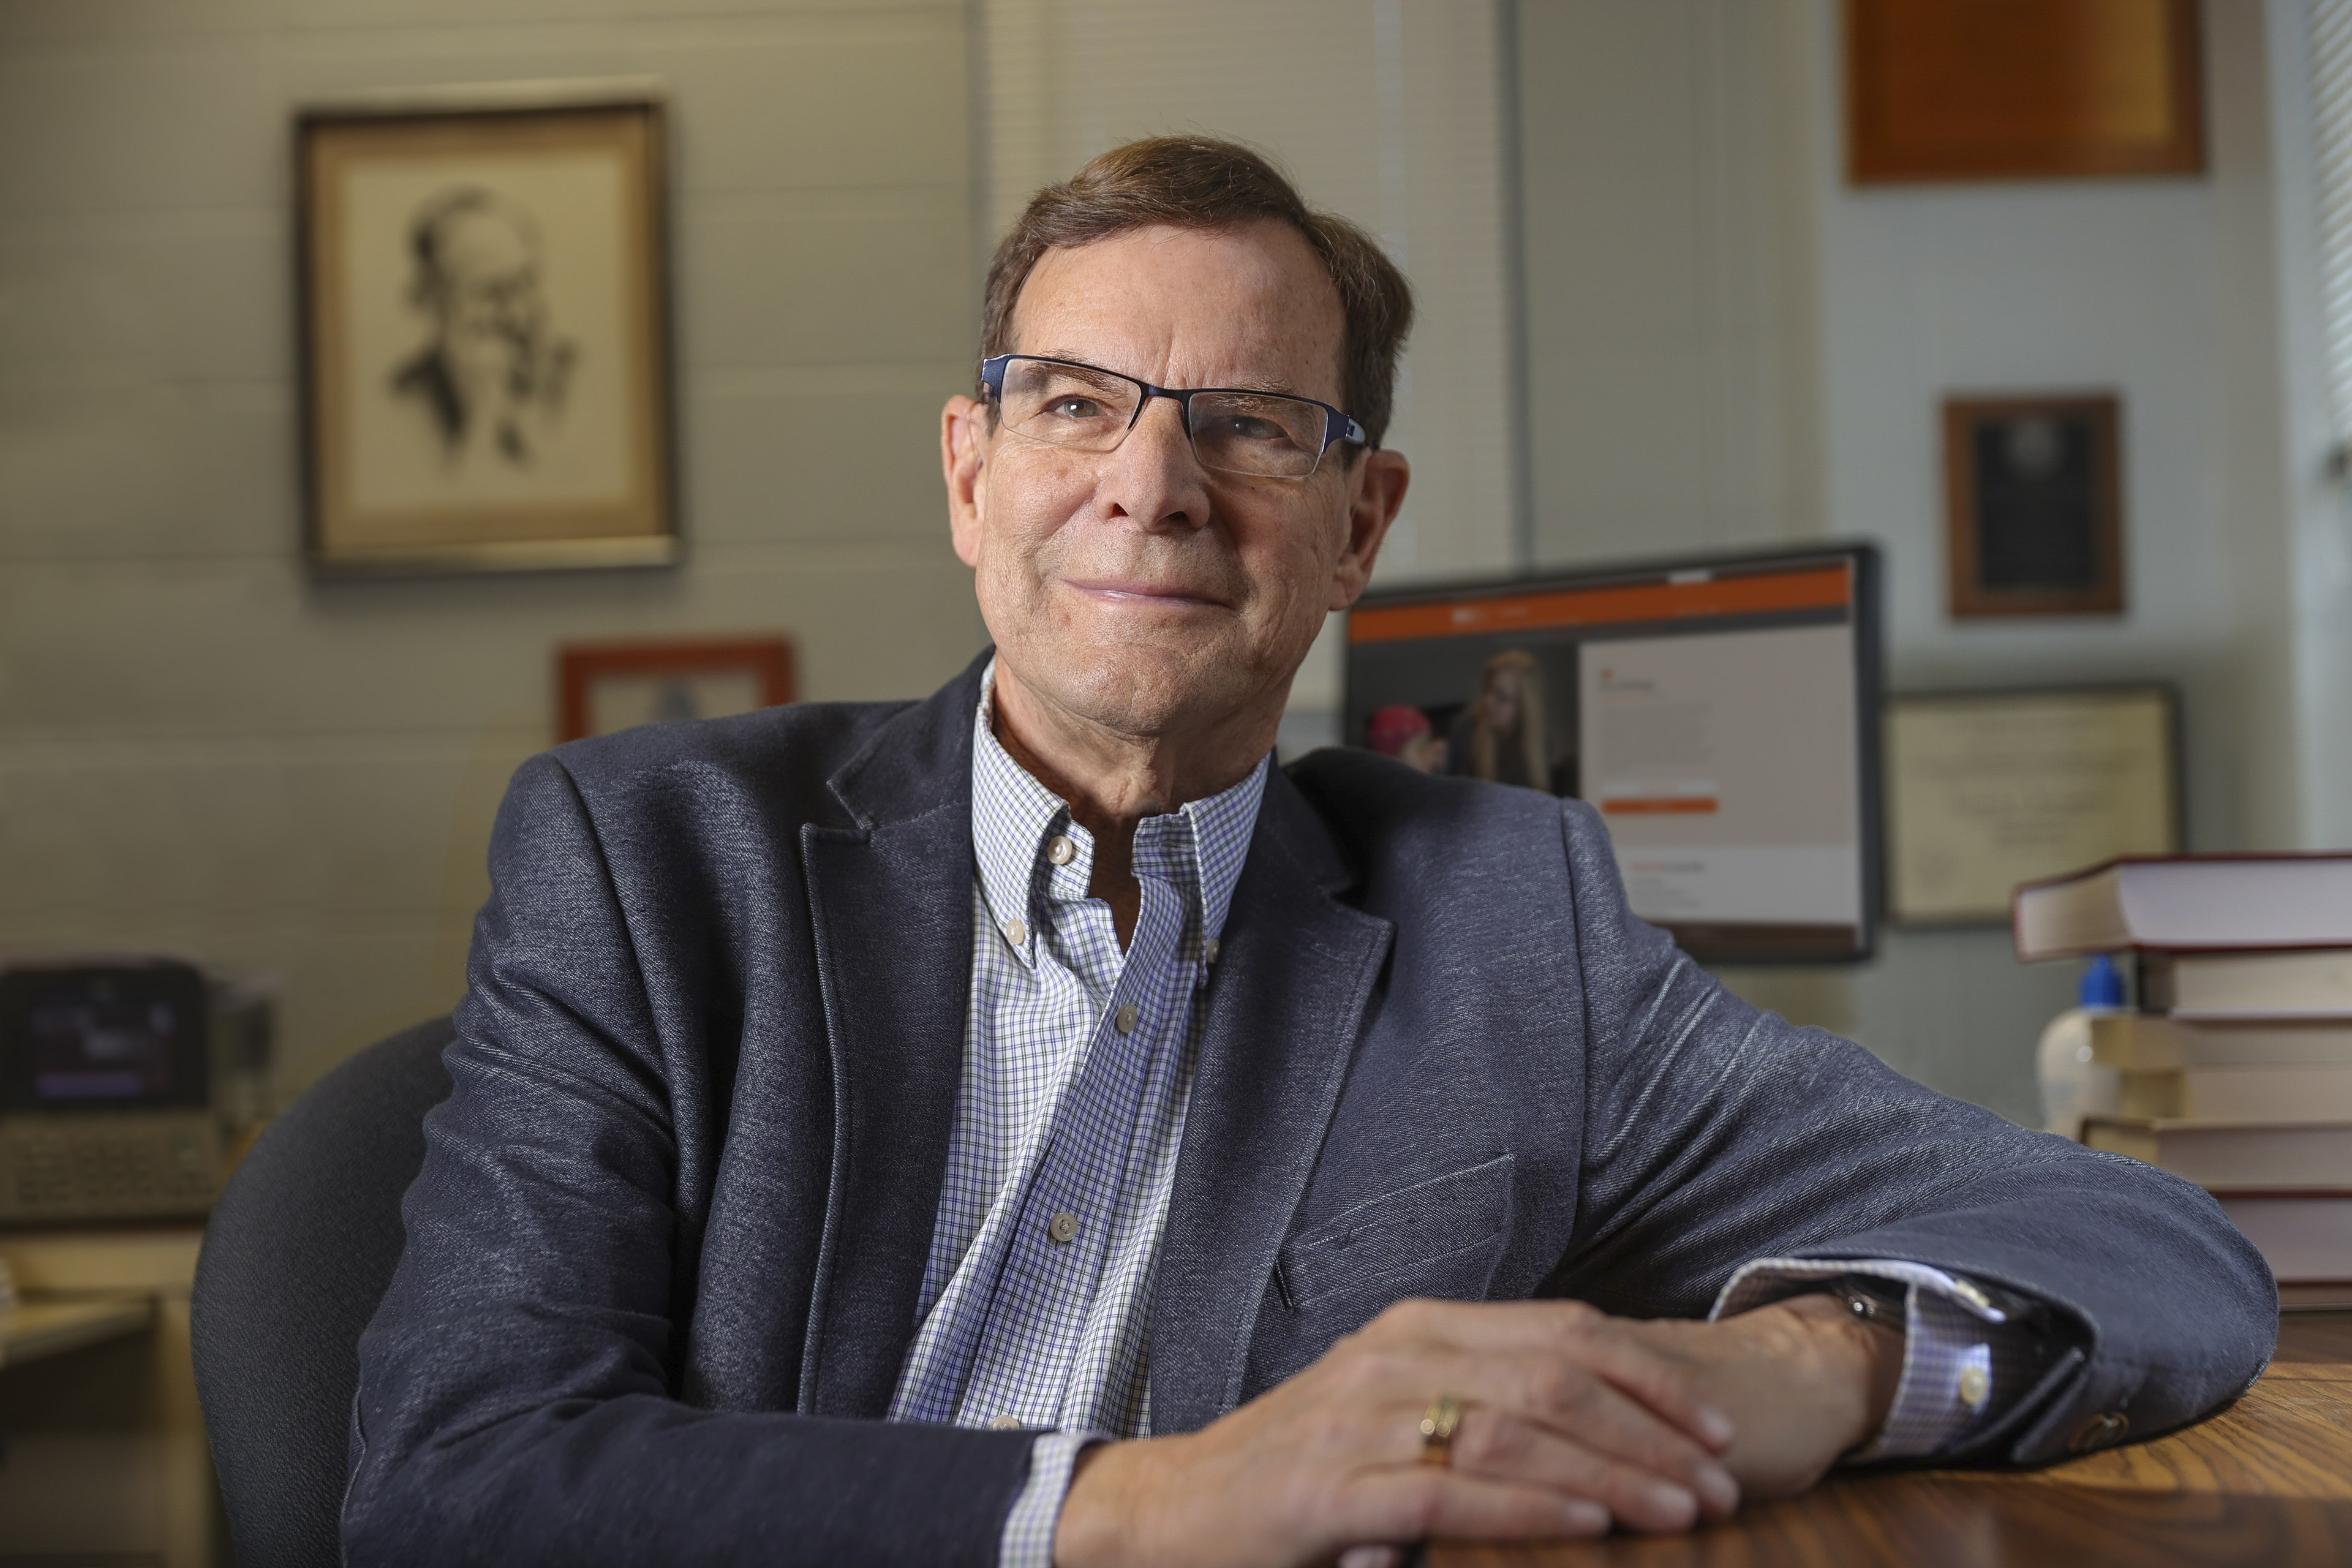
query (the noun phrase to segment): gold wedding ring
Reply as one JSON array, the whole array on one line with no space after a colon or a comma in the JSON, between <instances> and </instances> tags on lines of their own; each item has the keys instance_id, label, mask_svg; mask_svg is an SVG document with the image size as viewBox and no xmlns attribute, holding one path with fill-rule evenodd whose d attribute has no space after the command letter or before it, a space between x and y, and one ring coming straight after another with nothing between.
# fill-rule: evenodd
<instances>
[{"instance_id":1,"label":"gold wedding ring","mask_svg":"<svg viewBox=\"0 0 2352 1568\"><path fill-rule=\"evenodd\" d=\"M1462 1402L1452 1394L1440 1394L1429 1405L1418 1426L1423 1441L1421 1462L1441 1468L1449 1467L1451 1444L1463 1413Z\"/></svg>"}]
</instances>

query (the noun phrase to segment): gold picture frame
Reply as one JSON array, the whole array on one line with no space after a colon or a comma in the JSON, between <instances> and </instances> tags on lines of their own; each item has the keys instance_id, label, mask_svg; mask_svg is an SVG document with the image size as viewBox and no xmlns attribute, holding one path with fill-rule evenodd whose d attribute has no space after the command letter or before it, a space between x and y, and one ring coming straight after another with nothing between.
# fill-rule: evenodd
<instances>
[{"instance_id":1,"label":"gold picture frame","mask_svg":"<svg viewBox=\"0 0 2352 1568\"><path fill-rule=\"evenodd\" d=\"M667 278L665 103L658 84L630 80L467 89L305 109L296 121L298 265L306 542L312 565L324 572L425 572L661 565L678 560Z\"/></svg>"}]
</instances>

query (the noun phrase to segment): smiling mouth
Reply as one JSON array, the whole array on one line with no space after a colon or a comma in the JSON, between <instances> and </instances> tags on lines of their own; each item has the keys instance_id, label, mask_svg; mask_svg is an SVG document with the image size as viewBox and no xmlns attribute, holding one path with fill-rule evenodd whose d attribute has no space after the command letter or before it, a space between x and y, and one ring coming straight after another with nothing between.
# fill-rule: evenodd
<instances>
[{"instance_id":1,"label":"smiling mouth","mask_svg":"<svg viewBox=\"0 0 2352 1568\"><path fill-rule=\"evenodd\" d=\"M1066 586L1086 596L1106 603L1163 606L1172 608L1225 608L1223 602L1171 585L1112 580L1096 581L1066 581Z\"/></svg>"}]
</instances>

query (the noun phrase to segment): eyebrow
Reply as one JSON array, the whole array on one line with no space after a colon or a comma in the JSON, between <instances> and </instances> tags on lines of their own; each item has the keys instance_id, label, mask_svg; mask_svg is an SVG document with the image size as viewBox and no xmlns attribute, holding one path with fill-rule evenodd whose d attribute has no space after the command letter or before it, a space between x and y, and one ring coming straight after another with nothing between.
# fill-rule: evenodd
<instances>
[{"instance_id":1,"label":"eyebrow","mask_svg":"<svg viewBox=\"0 0 2352 1568\"><path fill-rule=\"evenodd\" d=\"M1285 396L1308 401L1321 401L1296 389L1290 383L1276 377L1248 376L1202 388L1177 388L1170 390L1234 390ZM1046 350L1024 356L1061 361L1137 380L1147 380L1095 361L1081 353L1055 350Z\"/></svg>"}]
</instances>

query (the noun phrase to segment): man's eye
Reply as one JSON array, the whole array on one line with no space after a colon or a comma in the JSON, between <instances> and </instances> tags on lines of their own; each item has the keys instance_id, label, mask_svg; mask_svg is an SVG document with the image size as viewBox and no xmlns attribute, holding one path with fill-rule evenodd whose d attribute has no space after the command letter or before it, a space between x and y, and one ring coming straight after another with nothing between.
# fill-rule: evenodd
<instances>
[{"instance_id":1,"label":"man's eye","mask_svg":"<svg viewBox=\"0 0 2352 1568\"><path fill-rule=\"evenodd\" d=\"M1046 405L1045 412L1055 417L1068 419L1087 419L1098 416L1102 411L1099 404L1089 398L1075 395L1064 395L1055 399Z\"/></svg>"},{"instance_id":2,"label":"man's eye","mask_svg":"<svg viewBox=\"0 0 2352 1568\"><path fill-rule=\"evenodd\" d=\"M1277 422L1265 418L1244 416L1230 416L1221 421L1223 434L1232 438L1252 442L1289 441L1288 432Z\"/></svg>"}]
</instances>

